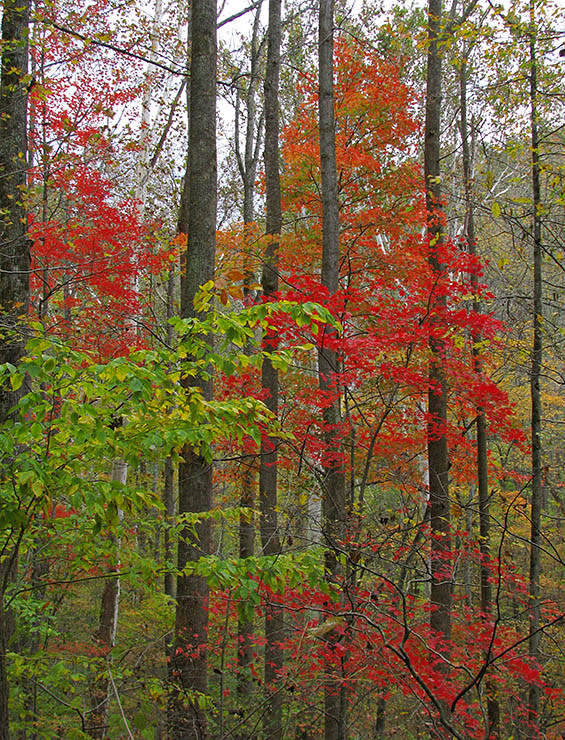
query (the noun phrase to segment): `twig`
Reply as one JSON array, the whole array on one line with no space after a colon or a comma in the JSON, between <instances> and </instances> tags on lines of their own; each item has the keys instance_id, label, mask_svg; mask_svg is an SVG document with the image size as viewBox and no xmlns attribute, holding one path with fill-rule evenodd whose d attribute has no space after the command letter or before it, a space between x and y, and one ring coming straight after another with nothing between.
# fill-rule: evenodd
<instances>
[{"instance_id":1,"label":"twig","mask_svg":"<svg viewBox=\"0 0 565 740\"><path fill-rule=\"evenodd\" d=\"M115 683L113 679L112 673L110 667L109 660L108 663L107 668L110 681L117 701L118 706L125 728L130 740L135 740L135 739L130 730L128 722L123 709Z\"/></svg>"}]
</instances>

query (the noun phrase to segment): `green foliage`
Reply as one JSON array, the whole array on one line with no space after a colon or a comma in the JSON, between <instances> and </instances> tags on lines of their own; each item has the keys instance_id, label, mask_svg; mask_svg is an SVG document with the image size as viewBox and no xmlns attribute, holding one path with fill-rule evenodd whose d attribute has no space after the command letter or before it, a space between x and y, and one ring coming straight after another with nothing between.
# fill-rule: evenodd
<instances>
[{"instance_id":1,"label":"green foliage","mask_svg":"<svg viewBox=\"0 0 565 740\"><path fill-rule=\"evenodd\" d=\"M207 311L205 318L172 320L179 337L178 347L140 350L104 363L96 363L91 356L48 338L38 323L31 326L36 334L26 345L26 355L17 368L8 363L0 367L0 383L10 383L15 390L25 383L27 391L18 403L16 418L0 427L1 485L0 532L13 534L15 530L26 528L35 516L51 516L55 502L67 501L70 508L88 513L94 531L118 525L118 509L128 514L147 506L160 507L159 499L149 490L110 480L109 471L115 458L131 464L140 459L158 460L167 455L177 456L187 444L211 460L213 443L220 439L251 437L259 443L261 426L274 427L273 417L262 402L251 397L206 402L200 388L190 383L192 378L208 375L214 367L229 376L268 356L284 368L295 350L281 350L275 353L259 352L253 356L233 348L257 342L253 331L255 327L267 328L272 314L283 311L295 322L328 321L336 325L328 311L310 302L300 306L287 301L253 306L237 314L212 311L212 286L205 286L198 300L198 309ZM207 338L217 338L213 346Z\"/></svg>"},{"instance_id":2,"label":"green foliage","mask_svg":"<svg viewBox=\"0 0 565 740\"><path fill-rule=\"evenodd\" d=\"M0 383L23 391L12 418L0 427L0 544L5 562L17 552L20 564L16 579L8 585L4 600L15 618L20 651L9 654L12 711L21 720L14 724L15 731L31 726L37 719L28 705L31 688L41 684L42 721L38 729L42 737L86 737L78 728L94 673L104 669L90 636L97 628L87 607L80 616L69 609L102 587L110 565L117 562L117 542L121 542L120 563L123 590L154 602L155 584L167 570L177 573L172 561L164 563L132 546L140 531L151 537L151 519L162 528L164 513L160 495L147 476L130 476L127 484L112 479L112 467L118 460L138 471L169 456L178 461L186 444L210 459L219 440L252 438L259 445L262 430L287 438L263 403L252 396L208 401L196 381L217 371L229 376L260 365L265 356L284 369L306 345L267 352L260 347L260 335L269 329L271 317L284 315L300 326L327 322L340 329L328 311L310 302L300 305L286 301L250 306L237 314L215 307L214 287L210 284L196 298L200 318L171 320L178 339L177 346L138 350L104 363L49 336L38 322L31 325L25 355L17 367L8 363L0 367ZM322 574L322 556L311 552L297 557L230 559L207 557L193 564L193 572L206 577L213 588L231 589L242 613L251 616L260 603L259 582L280 593L285 583L319 582ZM241 516L255 515L245 508L221 509L183 516L167 526L172 540L193 531L204 517L235 525ZM131 723L140 737L152 736L156 706L163 700L160 679L154 679L156 688L146 706L139 705ZM127 653L115 656L115 679L122 682L136 681L127 671ZM163 594L154 609L162 616L158 629L169 630L170 605ZM112 737L123 731L122 717L115 713L109 716ZM128 598L124 593L122 611L128 610ZM77 629L88 637L76 640ZM36 649L40 645L50 646L48 651Z\"/></svg>"}]
</instances>

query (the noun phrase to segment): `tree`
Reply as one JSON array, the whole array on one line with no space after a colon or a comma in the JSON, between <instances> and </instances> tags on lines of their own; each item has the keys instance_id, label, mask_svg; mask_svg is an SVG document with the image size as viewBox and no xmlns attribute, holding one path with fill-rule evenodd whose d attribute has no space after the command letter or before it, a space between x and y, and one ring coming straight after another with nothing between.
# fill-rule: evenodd
<instances>
[{"instance_id":1,"label":"tree","mask_svg":"<svg viewBox=\"0 0 565 740\"><path fill-rule=\"evenodd\" d=\"M271 301L279 289L279 268L278 245L282 229L281 193L279 165L279 87L281 31L281 0L269 0L269 17L266 66L264 86L265 112L265 148L264 155L266 190L266 221L265 228L267 243L261 280L264 300ZM279 740L282 736L282 694L278 685L283 659L280 643L284 630L282 610L277 604L267 606L265 613L265 660L264 672L267 707L264 724L265 740ZM263 555L277 556L281 551L277 511L278 439L263 437L261 441L259 475L260 530ZM261 384L266 393L266 405L274 415L278 415L279 381L278 371L269 358L265 358L262 367ZM266 350L275 347L274 336L267 335L264 340Z\"/></svg>"},{"instance_id":2,"label":"tree","mask_svg":"<svg viewBox=\"0 0 565 740\"><path fill-rule=\"evenodd\" d=\"M450 467L446 435L447 415L447 389L444 365L445 359L445 348L441 337L436 334L432 325L430 339L431 354L428 401L428 463L431 542L431 588L430 597L432 608L430 619L431 625L446 641L451 637L451 555L450 512L448 480ZM441 250L444 242L440 161L441 106L442 98L442 68L440 42L442 37L442 0L428 0L428 38L424 167L426 187L426 203L428 215L429 261L432 271L439 277L445 268L441 261ZM432 311L443 302L441 297L433 297Z\"/></svg>"},{"instance_id":3,"label":"tree","mask_svg":"<svg viewBox=\"0 0 565 740\"><path fill-rule=\"evenodd\" d=\"M182 263L181 302L183 318L190 318L199 314L193 302L199 288L213 278L216 235L216 21L216 0L196 0L191 7L190 120L187 182L189 191L187 222L180 225L181 232L187 233L187 244ZM208 602L209 594L206 578L185 572L185 567L210 552L210 520L204 520L196 528L195 535L188 528L179 537L175 632L170 668L172 683L169 710L169 732L179 740L202 740L206 737L207 663ZM198 450L186 445L179 468L179 515L209 511L212 504L212 469L210 461ZM204 398L210 401L212 394L212 381L205 372L196 380ZM182 382L191 385L194 381L185 376Z\"/></svg>"},{"instance_id":4,"label":"tree","mask_svg":"<svg viewBox=\"0 0 565 740\"><path fill-rule=\"evenodd\" d=\"M338 291L340 274L340 232L336 153L336 139L334 101L334 66L333 45L334 23L334 0L321 0L319 14L319 125L322 214L322 248L321 283L327 290L330 297ZM318 354L319 391L330 399L324 410L325 440L330 459L324 466L324 475L322 483L322 525L326 555L326 565L328 580L335 588L341 575L337 554L343 545L345 530L345 476L342 459L340 419L340 395L338 375L338 354L331 346L330 330L327 342L321 341ZM345 690L340 677L333 677L329 674L325 689L324 706L325 740L345 740Z\"/></svg>"},{"instance_id":5,"label":"tree","mask_svg":"<svg viewBox=\"0 0 565 740\"><path fill-rule=\"evenodd\" d=\"M480 570L480 607L485 620L492 619L493 605L490 565L491 553L491 536L487 430L487 420L482 406L477 406L477 413L475 422L476 432L477 489L478 493L480 538L479 543L481 557ZM473 193L473 170L470 141L470 134L467 117L467 52L463 51L464 56L461 62L459 73L460 81L460 129L462 144L462 160L465 200L465 234L469 251L473 256L477 255ZM487 680L488 734L495 738L499 736L499 706L495 695L492 681ZM480 346L481 337L478 332L472 334L474 372L481 375L483 368ZM478 276L473 274L472 279L474 291L474 311L479 315L481 311ZM487 663L491 656L489 650L485 658Z\"/></svg>"},{"instance_id":6,"label":"tree","mask_svg":"<svg viewBox=\"0 0 565 740\"><path fill-rule=\"evenodd\" d=\"M20 321L28 310L30 274L30 244L27 232L27 211L24 201L24 193L27 183L27 100L29 87L28 70L28 36L30 5L28 1L9 0L3 4L0 85L0 363L17 366L23 350ZM21 534L19 528L15 528L11 536L3 543L0 567L0 739L9 740L8 686L6 656L10 634L10 619L4 608L4 594L16 566ZM0 386L0 424L7 422L20 394L4 382Z\"/></svg>"},{"instance_id":7,"label":"tree","mask_svg":"<svg viewBox=\"0 0 565 740\"><path fill-rule=\"evenodd\" d=\"M18 339L18 318L26 314L29 297L30 244L27 232L27 211L24 201L24 191L27 184L27 101L29 88L28 71L28 44L29 2L17 3L11 1L4 3L2 19L2 39L0 107L0 173L0 235L1 241L0 262L0 309L2 313L2 361L16 364L22 351L21 339ZM1 388L0 393L0 419L5 421L16 398L7 388Z\"/></svg>"},{"instance_id":8,"label":"tree","mask_svg":"<svg viewBox=\"0 0 565 740\"><path fill-rule=\"evenodd\" d=\"M228 91L240 87L241 139L221 149L238 153L247 196L232 187L233 208L221 217L213 266L214 184L196 176L214 137L201 119L191 135L189 165L177 218L185 133L181 100L189 80L181 54L183 5L163 6L160 23L137 19L137 5L112 7L113 30L106 28L106 0L75 11L62 2L41 11L34 26L27 206L33 253L28 351L23 358L0 366L0 384L19 399L13 416L0 425L0 547L12 552L15 535L22 539L4 598L14 629L7 656L12 734L28 738L152 736L230 736L243 740L250 734L313 740L327 736L418 736L480 740L504 732L557 739L559 706L557 650L560 586L545 563L558 561L559 476L551 452L541 469L542 523L540 527L539 634L549 634L538 660L527 654L531 638L529 586L531 454L523 431L530 423L528 394L531 365L530 279L533 236L529 103L530 66L523 53L532 33L523 11L468 14L475 3L453 3L436 30L442 77L441 192L429 202L421 169L425 20L404 9L385 19L368 5L359 17L344 3L323 3L318 78L315 24L320 6L288 5L289 41L295 48L283 67L277 103L274 66L267 74L266 91L273 113L255 203L260 214L263 180L267 202L265 237L249 239L249 222L260 119L253 122L253 89L262 75L260 3L252 2L235 14L254 20L254 42L226 51L218 83ZM543 105L559 98L543 56L560 43L536 3L537 108L544 281L541 441L559 446L547 424L559 414L557 349L548 336L560 262L558 116ZM449 454L450 548L431 526L428 446L443 437ZM261 551L254 553L252 482L244 472L260 455L265 464L261 490ZM430 600L432 580L450 580L449 639L433 623L439 609ZM182 319L173 319L177 252L185 243ZM100 621L100 598L110 608L119 582L121 614L113 646L111 607ZM181 463L181 514L169 504L177 463ZM432 418L428 405L434 390L445 394L445 418ZM250 280L264 245L263 298ZM487 84L470 84L459 50ZM539 712L527 719L531 686L539 692ZM521 317L503 330L503 306ZM128 466L128 481L119 480L118 462ZM181 600L175 603L173 582L179 578ZM129 80L121 60L135 63ZM233 63L253 50L254 62ZM491 260L481 266L474 246Z\"/></svg>"},{"instance_id":9,"label":"tree","mask_svg":"<svg viewBox=\"0 0 565 740\"><path fill-rule=\"evenodd\" d=\"M531 462L532 476L529 590L530 602L530 613L529 617L530 629L529 652L532 659L538 661L540 657L541 624L540 593L542 485L542 465L541 422L542 412L540 382L543 352L543 336L542 332L543 314L542 279L542 211L540 177L540 143L538 121L535 1L529 0L529 83L532 171L533 292L532 298L533 326L533 338L530 380L531 410ZM538 724L540 709L540 687L532 683L529 691L528 718L533 727Z\"/></svg>"}]
</instances>

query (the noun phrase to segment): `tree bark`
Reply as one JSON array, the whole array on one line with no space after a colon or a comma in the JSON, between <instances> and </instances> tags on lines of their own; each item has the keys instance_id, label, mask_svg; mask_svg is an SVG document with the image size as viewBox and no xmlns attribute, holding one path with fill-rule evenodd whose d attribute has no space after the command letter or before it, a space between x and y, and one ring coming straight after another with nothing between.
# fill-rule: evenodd
<instances>
[{"instance_id":1,"label":"tree bark","mask_svg":"<svg viewBox=\"0 0 565 740\"><path fill-rule=\"evenodd\" d=\"M264 88L265 110L265 144L264 157L266 188L266 233L268 241L265 251L262 278L263 297L268 301L278 290L278 248L282 225L282 217L279 160L279 87L281 32L281 0L269 0L268 44ZM279 678L283 663L283 656L279 643L282 639L284 626L282 609L276 604L267 604L265 614L265 651L264 680L266 691L266 711L264 717L263 731L265 740L280 740L282 736L282 695L278 686ZM260 451L259 487L261 545L263 555L278 555L281 551L277 514L278 440L271 437L262 439ZM267 392L265 402L270 411L277 417L279 396L278 381L278 372L266 357L262 367L262 386ZM264 343L267 350L272 348L271 337L265 336Z\"/></svg>"},{"instance_id":2,"label":"tree bark","mask_svg":"<svg viewBox=\"0 0 565 740\"><path fill-rule=\"evenodd\" d=\"M27 182L27 142L28 56L29 0L4 0L2 20L2 44L0 82L0 364L8 362L16 366L22 357L24 343L18 323L27 314L29 299L30 261L30 241L27 235L27 216L23 195ZM16 535L11 544L10 538L2 544L5 557L0 572L0 740L9 740L10 730L8 701L9 697L6 657L11 631L11 618L4 608L5 588L12 576L17 560L19 539ZM15 392L9 384L0 386L0 425L10 419L10 411L18 401L25 388Z\"/></svg>"},{"instance_id":3,"label":"tree bark","mask_svg":"<svg viewBox=\"0 0 565 740\"><path fill-rule=\"evenodd\" d=\"M116 573L115 577L107 578L104 583L104 587L101 599L99 625L93 637L103 661L91 687L90 697L91 711L89 715L86 731L91 737L101 740L107 736L108 722L110 681L106 663L114 646L118 622L120 591L119 565L120 539L116 543L116 563L112 570ZM128 464L121 460L115 460L112 469L112 480L123 485L127 483Z\"/></svg>"},{"instance_id":4,"label":"tree bark","mask_svg":"<svg viewBox=\"0 0 565 740\"><path fill-rule=\"evenodd\" d=\"M431 534L431 628L444 640L449 640L451 632L451 608L452 598L450 512L448 481L449 460L446 434L447 414L447 382L444 359L445 347L440 332L434 332L433 306L441 306L444 299L433 295L430 305L431 320L429 345L431 352L429 372L428 413L428 444L429 498ZM444 267L439 256L444 239L442 220L442 197L440 177L440 126L442 95L442 64L440 47L442 14L442 0L428 0L428 36L424 168L426 188L426 203L428 219L429 265L436 282L441 278Z\"/></svg>"},{"instance_id":5,"label":"tree bark","mask_svg":"<svg viewBox=\"0 0 565 740\"><path fill-rule=\"evenodd\" d=\"M259 38L262 3L260 2L255 11L251 41L249 79L245 100L246 121L244 151L242 157L239 139L239 122L240 88L237 92L235 128L235 145L237 162L243 186L243 205L242 212L244 227L243 290L244 302L248 306L251 296L250 286L255 278L249 264L249 252L255 216L254 204L256 175L262 137L262 119L258 122L256 116L259 69L263 45ZM238 655L237 693L243 704L249 701L253 688L250 669L253 657L253 618L241 612L238 619ZM257 479L255 460L243 461L243 472L241 483L240 506L252 509L255 503ZM241 515L239 525L239 557L244 559L254 555L255 532L253 518L245 515ZM249 342L245 348L246 354L250 354L253 350ZM247 731L243 726L238 736L243 738Z\"/></svg>"},{"instance_id":6,"label":"tree bark","mask_svg":"<svg viewBox=\"0 0 565 740\"><path fill-rule=\"evenodd\" d=\"M479 505L480 592L480 605L483 619L490 623L493 605L490 578L490 531L487 424L484 409L478 404L476 420L476 447L477 481ZM473 176L473 169L467 113L467 59L463 59L460 70L461 139L462 143L462 157L465 199L465 230L469 254L475 256L477 252L475 231L472 184ZM500 710L493 681L487 676L486 682L488 733L489 738L495 739L499 737ZM478 345L481 339L479 332L473 331L471 339L473 344L472 352L474 372L479 376L482 372L482 361ZM481 313L481 305L478 299L478 277L475 273L471 277L474 297L473 307L476 314ZM490 660L491 655L489 651L485 656L486 661Z\"/></svg>"},{"instance_id":7,"label":"tree bark","mask_svg":"<svg viewBox=\"0 0 565 740\"><path fill-rule=\"evenodd\" d=\"M322 216L322 251L321 282L332 296L339 288L339 211L335 132L333 61L334 0L320 0L319 16L319 126L321 170ZM343 545L345 521L345 473L341 459L342 449L341 433L339 429L340 413L339 391L335 380L338 369L338 354L328 346L333 334L332 330L325 329L318 356L319 386L322 393L332 398L331 404L324 410L325 440L327 460L324 464L324 477L322 491L322 526L326 553L325 562L327 576L334 589L341 573L337 554ZM324 696L325 740L345 740L345 691L339 676L328 674L325 680Z\"/></svg>"},{"instance_id":8,"label":"tree bark","mask_svg":"<svg viewBox=\"0 0 565 740\"><path fill-rule=\"evenodd\" d=\"M5 0L2 21L2 47L0 89L0 313L0 330L2 334L0 345L0 363L10 362L16 366L21 356L23 344L18 331L18 320L27 313L29 297L30 259L30 241L27 235L27 216L22 194L26 186L27 162L27 103L29 82L26 78L28 67L28 48L29 0ZM10 407L18 400L10 388L0 387L0 421L7 420Z\"/></svg>"},{"instance_id":9,"label":"tree bark","mask_svg":"<svg viewBox=\"0 0 565 740\"><path fill-rule=\"evenodd\" d=\"M164 464L164 478L163 501L165 508L164 551L166 563L173 563L174 547L170 529L173 524L176 511L176 505L174 487L174 468L172 458L168 455ZM174 313L175 274L176 270L175 265L170 266L167 284L167 304L166 311L168 320L172 318ZM176 596L176 583L174 573L167 568L164 577L164 593L173 600ZM174 330L172 325L167 323L167 345L172 348L174 338ZM167 652L171 644L170 634L166 639Z\"/></svg>"},{"instance_id":10,"label":"tree bark","mask_svg":"<svg viewBox=\"0 0 565 740\"><path fill-rule=\"evenodd\" d=\"M533 290L533 342L531 360L530 393L531 397L531 472L532 476L529 593L530 602L529 621L530 632L529 653L533 660L539 661L541 633L539 630L541 622L540 597L541 549L541 521L543 494L542 487L542 462L541 423L542 407L540 385L543 350L542 324L543 320L542 271L542 239L539 136L538 127L537 96L536 27L534 0L530 0L529 6L530 20L529 38L530 70L529 90L530 103L533 231L533 265L534 269ZM530 687L528 701L528 718L530 725L539 728L540 687L532 682Z\"/></svg>"},{"instance_id":11,"label":"tree bark","mask_svg":"<svg viewBox=\"0 0 565 740\"><path fill-rule=\"evenodd\" d=\"M217 19L216 0L193 0L191 25L190 114L188 170L185 182L189 205L179 216L179 231L187 234L187 248L182 260L181 297L181 311L184 318L195 316L194 298L200 286L213 278L216 237L217 182L216 147L216 58L217 54L216 25ZM204 706L208 688L207 664L208 601L209 589L205 578L181 573L186 565L210 553L210 522L206 520L197 525L195 537L188 528L180 533L178 548L178 565L177 598L173 652L170 663L171 688L168 718L170 737L176 740L203 740L208 732ZM205 458L190 447L185 447L179 469L179 514L210 511L212 503L212 466ZM199 379L198 384L207 400L212 398L212 382Z\"/></svg>"}]
</instances>

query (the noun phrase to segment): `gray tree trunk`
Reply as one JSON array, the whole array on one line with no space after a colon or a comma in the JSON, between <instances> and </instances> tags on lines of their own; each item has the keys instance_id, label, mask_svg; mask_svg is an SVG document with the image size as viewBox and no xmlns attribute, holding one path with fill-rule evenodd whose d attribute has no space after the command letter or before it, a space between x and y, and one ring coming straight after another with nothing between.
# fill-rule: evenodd
<instances>
[{"instance_id":1,"label":"gray tree trunk","mask_svg":"<svg viewBox=\"0 0 565 740\"><path fill-rule=\"evenodd\" d=\"M262 137L262 115L257 122L256 112L259 77L259 68L264 44L260 39L260 23L262 3L256 8L251 40L249 78L248 86L245 97L245 108L246 120L244 150L242 156L239 135L240 103L240 87L237 92L235 127L235 144L237 163L243 186L243 216L245 245L243 271L244 275L243 288L244 302L248 304L250 297L250 286L254 280L254 275L249 265L249 251L255 217L254 206L255 184ZM253 618L241 613L238 620L238 665L237 692L243 705L249 701L253 688L250 668L253 657ZM243 461L243 474L241 480L240 506L252 509L255 503L257 479L255 460ZM254 555L255 529L253 519L247 516L241 516L239 526L239 558L247 558ZM237 736L244 737L247 729L243 726ZM245 349L247 355L253 351L249 343Z\"/></svg>"},{"instance_id":2,"label":"gray tree trunk","mask_svg":"<svg viewBox=\"0 0 565 740\"><path fill-rule=\"evenodd\" d=\"M321 171L322 213L322 254L321 281L331 295L337 291L339 283L339 210L335 134L333 63L334 0L320 0L319 17L319 124ZM322 491L322 525L326 556L326 574L334 589L339 576L338 551L342 547L345 524L345 476L342 462L324 463L324 477ZM322 344L319 351L318 363L320 391L334 395L334 402L324 410L325 440L327 451L340 453L342 448L341 432L337 429L340 419L339 398L334 379L338 369L338 358L336 352ZM325 679L324 700L324 728L325 740L345 740L345 692L340 680L341 676L332 676L328 674ZM323 336L330 339L332 332L326 329Z\"/></svg>"},{"instance_id":3,"label":"gray tree trunk","mask_svg":"<svg viewBox=\"0 0 565 740\"><path fill-rule=\"evenodd\" d=\"M268 45L264 87L265 109L265 147L264 156L266 187L266 233L270 238L265 251L262 278L263 295L268 300L278 289L278 243L282 228L282 219L279 164L279 87L281 32L281 0L269 0ZM282 736L282 696L278 682L283 663L282 651L278 643L282 640L284 627L282 610L275 604L267 604L265 615L265 655L264 678L266 690L266 709L263 728L265 740L279 740ZM277 514L278 440L274 438L262 439L260 454L259 489L261 543L263 555L278 555L281 551ZM265 358L262 368L262 386L267 392L265 403L276 417L278 413L278 372L269 360ZM266 348L271 348L268 335L264 341Z\"/></svg>"},{"instance_id":4,"label":"gray tree trunk","mask_svg":"<svg viewBox=\"0 0 565 740\"><path fill-rule=\"evenodd\" d=\"M482 617L489 622L493 607L492 600L492 590L490 580L490 530L487 427L484 409L478 405L476 420L476 453L479 508L479 545L481 561L480 566L480 601ZM473 195L473 165L470 144L470 136L467 115L467 66L464 58L460 70L460 90L462 157L465 200L465 229L469 253L473 255L477 254L474 220ZM487 676L486 683L487 705L487 714L489 737L495 739L499 737L500 710L493 681ZM482 372L482 362L478 345L482 337L476 330L472 335L474 372L478 375ZM481 313L481 305L478 299L478 278L473 274L472 281L474 296L474 312ZM488 652L484 658L488 661L492 656Z\"/></svg>"},{"instance_id":5,"label":"gray tree trunk","mask_svg":"<svg viewBox=\"0 0 565 740\"><path fill-rule=\"evenodd\" d=\"M26 316L29 300L30 256L30 242L27 235L27 216L22 194L26 186L27 160L27 114L28 82L25 78L28 70L28 54L29 0L5 0L3 5L1 70L0 75L0 364L8 362L17 366L23 351L23 341L18 324L20 317ZM15 570L20 536L16 532L1 544L5 557L0 570L0 740L10 740L8 700L9 690L6 666L6 656L11 630L11 620L3 606L5 589ZM0 387L0 423L7 421L12 407L16 404L23 390L14 393L9 385Z\"/></svg>"},{"instance_id":6,"label":"gray tree trunk","mask_svg":"<svg viewBox=\"0 0 565 740\"><path fill-rule=\"evenodd\" d=\"M539 134L538 130L537 91L536 34L535 5L534 0L530 0L529 6L530 18L530 37L529 42L530 64L530 107L532 175L533 261L534 272L533 295L533 342L531 360L530 392L531 396L531 467L532 479L529 589L530 604L529 621L530 632L529 655L538 662L540 658L541 621L540 598L541 548L541 520L543 496L542 483L542 459L541 426L542 407L540 385L542 366L543 344L542 243ZM540 697L540 687L531 683L528 700L528 720L534 727L539 727Z\"/></svg>"},{"instance_id":7,"label":"gray tree trunk","mask_svg":"<svg viewBox=\"0 0 565 740\"><path fill-rule=\"evenodd\" d=\"M193 0L191 26L190 111L188 169L186 180L188 207L179 215L179 231L187 234L187 249L182 259L181 310L184 317L195 316L194 298L200 286L213 278L216 237L217 182L216 147L216 60L217 52L216 29L217 15L216 0ZM181 574L178 578L174 642L170 665L171 687L168 720L170 737L176 740L203 740L207 733L207 722L203 702L198 700L208 692L207 659L208 601L208 584L203 577ZM179 514L208 511L212 504L212 465L190 447L185 447L179 469ZM196 527L196 538L189 529L180 533L178 549L178 567L181 572L186 564L210 553L210 522L205 520ZM212 398L212 382L200 379L199 384L206 399Z\"/></svg>"},{"instance_id":8,"label":"gray tree trunk","mask_svg":"<svg viewBox=\"0 0 565 740\"><path fill-rule=\"evenodd\" d=\"M452 580L450 576L451 559L450 512L448 485L449 460L446 434L447 412L447 383L444 366L444 343L441 338L430 336L431 357L429 372L430 390L428 394L428 409L429 415L428 440L429 498L431 535L431 597L432 610L430 618L431 628L448 641L451 633ZM424 170L426 186L426 202L428 218L429 264L432 271L439 278L444 268L437 253L444 241L441 221L442 197L440 178L440 124L442 97L442 65L440 45L442 10L442 0L428 0L428 47L427 62ZM443 298L435 297L430 306L441 304Z\"/></svg>"},{"instance_id":9,"label":"gray tree trunk","mask_svg":"<svg viewBox=\"0 0 565 740\"><path fill-rule=\"evenodd\" d=\"M21 356L22 344L18 331L18 319L27 313L29 298L30 258L30 243L27 233L27 216L22 194L26 186L27 158L27 114L28 82L25 78L28 70L28 48L27 39L29 20L29 0L5 0L2 21L2 46L0 90L0 323L1 338L0 347L0 363L10 362L16 365ZM11 389L1 387L0 392L0 421L7 419L9 410L16 400Z\"/></svg>"},{"instance_id":10,"label":"gray tree trunk","mask_svg":"<svg viewBox=\"0 0 565 740\"><path fill-rule=\"evenodd\" d=\"M113 569L117 576L105 579L101 601L99 623L98 627L93 637L103 659L109 662L111 650L114 647L118 621L120 594L119 557L121 543L118 538L116 545L117 561ZM88 716L88 723L85 731L93 738L101 740L107 736L110 690L110 680L106 665L102 663L99 673L95 677L90 692L91 711ZM122 460L115 459L113 463L112 472L112 480L123 485L127 483L128 465Z\"/></svg>"},{"instance_id":11,"label":"gray tree trunk","mask_svg":"<svg viewBox=\"0 0 565 740\"><path fill-rule=\"evenodd\" d=\"M170 530L173 523L176 510L176 505L174 487L174 468L172 458L168 455L164 464L164 480L163 501L165 508L166 525L164 531L164 553L167 563L172 563L174 555L174 548ZM170 266L167 284L167 319L171 319L174 313L175 265ZM173 600L176 596L176 583L174 574L167 568L164 577L164 593ZM170 348L173 344L174 336L173 326L169 323L167 327L167 342ZM170 649L171 640L169 635L166 640L167 649Z\"/></svg>"}]
</instances>

